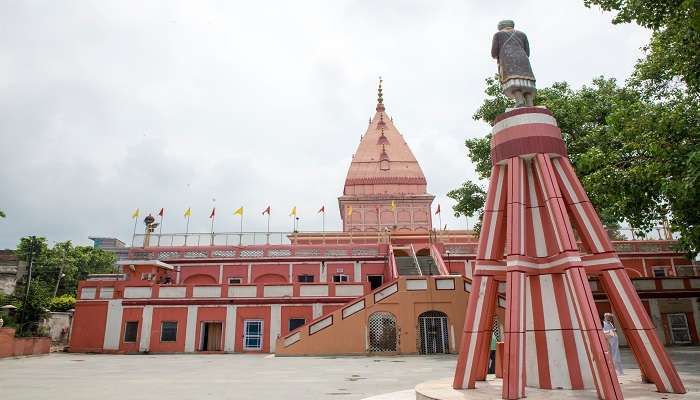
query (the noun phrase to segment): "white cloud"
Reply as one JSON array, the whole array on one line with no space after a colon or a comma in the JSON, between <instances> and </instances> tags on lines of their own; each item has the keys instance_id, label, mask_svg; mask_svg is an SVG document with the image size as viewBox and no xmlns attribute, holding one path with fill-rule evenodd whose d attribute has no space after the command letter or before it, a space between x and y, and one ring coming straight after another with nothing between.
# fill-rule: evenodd
<instances>
[{"instance_id":1,"label":"white cloud","mask_svg":"<svg viewBox=\"0 0 700 400\"><path fill-rule=\"evenodd\" d=\"M166 207L165 231L184 230L183 209L193 206L191 230L207 231L212 198L216 198L217 230L238 230L238 221L231 213L240 205L246 206L246 230L264 230L265 220L259 213L269 204L273 209L272 229L287 230L291 224L287 215L293 204L299 207L303 229L320 229L319 206L324 203L328 210L327 227L339 227L337 201L350 160L375 106L377 75L384 75L386 107L415 153L444 212L443 223L453 227L464 225L450 216L446 192L475 175L463 145L464 138L483 135L489 128L470 119L483 98L483 79L496 71L488 52L497 21L508 16L529 36L532 46L532 64L541 87L563 79L578 87L598 75L627 78L650 34L635 26L612 26L611 15L585 8L580 2L550 1L473 2L450 1L218 2L16 2L4 4L0 20L0 127L0 206L9 216L0 222L0 247L14 247L21 235L34 234L86 244L88 235L114 235L128 242L133 228L129 217L134 208L152 212Z\"/></svg>"}]
</instances>

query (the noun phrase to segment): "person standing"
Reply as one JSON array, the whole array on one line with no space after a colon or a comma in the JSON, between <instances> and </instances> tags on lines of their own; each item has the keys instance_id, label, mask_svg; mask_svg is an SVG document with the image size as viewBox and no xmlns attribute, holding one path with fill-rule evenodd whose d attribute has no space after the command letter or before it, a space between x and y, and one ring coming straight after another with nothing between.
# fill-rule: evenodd
<instances>
[{"instance_id":1,"label":"person standing","mask_svg":"<svg viewBox=\"0 0 700 400\"><path fill-rule=\"evenodd\" d=\"M605 313L603 320L603 332L606 338L612 359L617 375L623 375L623 369L619 349L618 337L616 333L616 329L613 323L613 315L610 313Z\"/></svg>"}]
</instances>

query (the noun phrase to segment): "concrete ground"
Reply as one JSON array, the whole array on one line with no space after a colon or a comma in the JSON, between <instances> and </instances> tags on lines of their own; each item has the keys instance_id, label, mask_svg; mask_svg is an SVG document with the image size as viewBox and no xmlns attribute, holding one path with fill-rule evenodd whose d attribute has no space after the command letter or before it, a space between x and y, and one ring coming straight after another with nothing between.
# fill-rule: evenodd
<instances>
[{"instance_id":1,"label":"concrete ground","mask_svg":"<svg viewBox=\"0 0 700 400\"><path fill-rule=\"evenodd\" d=\"M385 398L415 398L411 390L417 383L451 376L455 365L455 356L340 357L303 357L297 358L250 354L215 355L193 354L151 355L97 355L56 353L48 356L0 360L0 398L17 400L28 399L89 400L132 399L166 400L181 399L359 399L400 391L402 395ZM670 349L670 353L682 375L690 392L683 399L700 399L700 347ZM635 367L630 352L624 351L622 360L630 368Z\"/></svg>"}]
</instances>

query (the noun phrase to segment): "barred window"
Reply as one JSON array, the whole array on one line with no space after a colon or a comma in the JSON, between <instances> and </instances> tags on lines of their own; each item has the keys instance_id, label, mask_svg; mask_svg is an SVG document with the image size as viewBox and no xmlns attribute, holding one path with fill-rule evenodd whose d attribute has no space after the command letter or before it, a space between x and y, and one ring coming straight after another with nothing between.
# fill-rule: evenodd
<instances>
[{"instance_id":1,"label":"barred window","mask_svg":"<svg viewBox=\"0 0 700 400\"><path fill-rule=\"evenodd\" d=\"M161 324L161 335L160 342L172 342L177 340L177 321L163 321Z\"/></svg>"},{"instance_id":2,"label":"barred window","mask_svg":"<svg viewBox=\"0 0 700 400\"><path fill-rule=\"evenodd\" d=\"M137 338L138 328L138 321L127 321L125 326L124 337L124 342L136 342Z\"/></svg>"}]
</instances>

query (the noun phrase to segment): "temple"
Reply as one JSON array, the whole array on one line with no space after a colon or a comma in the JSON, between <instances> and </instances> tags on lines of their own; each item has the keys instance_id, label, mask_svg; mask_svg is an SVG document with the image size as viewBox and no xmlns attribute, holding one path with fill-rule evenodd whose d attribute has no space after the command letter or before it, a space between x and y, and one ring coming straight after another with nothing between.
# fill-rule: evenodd
<instances>
[{"instance_id":1,"label":"temple","mask_svg":"<svg viewBox=\"0 0 700 400\"><path fill-rule=\"evenodd\" d=\"M484 266L490 264L482 251L484 237L499 238L488 253L494 255L517 244L505 238L505 227L482 230L482 245L470 230L435 229L431 220L433 196L428 193L427 180L409 146L387 113L381 83L375 112L352 159L338 204L343 223L342 230L320 232L137 233L125 259L119 260L120 274L94 275L80 282L69 351L110 353L235 352L270 352L278 355L403 354L459 353L459 344L466 340L464 327L471 293L482 287ZM700 276L690 260L673 249L674 240L661 234L658 240L609 241L605 231L596 230L597 238L606 250L614 249L619 263L617 279L623 273L639 303L634 303L648 333L650 328L660 339L655 345L698 343ZM507 288L504 280L492 281L489 308L480 315L480 327L502 339L512 333L506 319ZM617 300L609 298L611 282L616 281L594 274L578 277L579 290L589 289L589 320L620 306ZM553 242L542 243L525 240L523 257L554 254ZM591 249L588 236L567 236L567 250ZM590 385L587 372L576 375L572 369L566 376L573 385ZM622 331L621 343L635 346L639 342L634 332ZM553 358L549 359L550 383L559 383ZM545 278L539 282L539 290L562 290L562 285L548 286ZM533 196L524 191L529 201L545 201L539 188ZM571 344L565 337L564 348L558 340L551 345L568 351ZM547 382L545 372L525 378ZM525 164L520 171L536 171ZM542 343L540 336L533 336L536 343ZM550 310L552 304L538 304Z\"/></svg>"}]
</instances>

